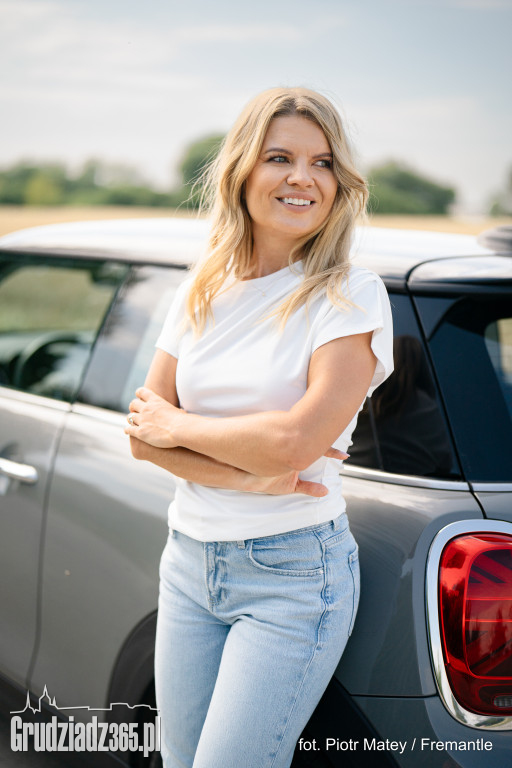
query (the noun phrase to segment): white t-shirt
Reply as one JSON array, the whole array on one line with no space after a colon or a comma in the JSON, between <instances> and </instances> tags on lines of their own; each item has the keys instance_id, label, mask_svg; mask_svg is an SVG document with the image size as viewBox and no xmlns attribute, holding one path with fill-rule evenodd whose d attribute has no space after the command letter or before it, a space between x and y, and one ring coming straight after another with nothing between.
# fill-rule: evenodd
<instances>
[{"instance_id":1,"label":"white t-shirt","mask_svg":"<svg viewBox=\"0 0 512 768\"><path fill-rule=\"evenodd\" d=\"M333 305L324 294L290 316L282 331L274 318L263 319L298 287L303 277L302 263L298 262L291 268L287 267L261 278L234 282L213 300L214 324L209 323L200 337L195 337L190 326L182 328L189 278L179 288L155 346L177 358L176 384L180 404L186 411L210 417L234 416L272 410L288 410L305 394L309 363L312 353L323 344L342 336L373 331L371 346L378 362L368 395L389 376L393 369L392 348L392 318L386 289L379 276L365 268L351 267L349 278L349 297L358 307L341 310ZM328 521L345 512L339 461L322 457L300 474L303 479L321 482L329 488L329 494L321 498L295 494L277 496L212 488L178 479L176 495L169 509L169 526L201 541L240 540L276 534ZM347 451L357 419L357 413L334 445L341 450Z\"/></svg>"}]
</instances>

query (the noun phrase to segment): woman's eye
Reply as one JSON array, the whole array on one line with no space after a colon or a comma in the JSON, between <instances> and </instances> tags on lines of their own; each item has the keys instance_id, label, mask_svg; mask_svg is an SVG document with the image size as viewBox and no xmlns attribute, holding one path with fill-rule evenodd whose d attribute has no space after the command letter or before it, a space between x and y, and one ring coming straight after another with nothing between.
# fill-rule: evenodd
<instances>
[{"instance_id":1,"label":"woman's eye","mask_svg":"<svg viewBox=\"0 0 512 768\"><path fill-rule=\"evenodd\" d=\"M269 158L269 161L279 163L286 162L287 160L288 159L284 156L280 155L276 155Z\"/></svg>"},{"instance_id":2,"label":"woman's eye","mask_svg":"<svg viewBox=\"0 0 512 768\"><path fill-rule=\"evenodd\" d=\"M323 168L332 168L332 161L328 159L322 159L317 161L316 165Z\"/></svg>"}]
</instances>

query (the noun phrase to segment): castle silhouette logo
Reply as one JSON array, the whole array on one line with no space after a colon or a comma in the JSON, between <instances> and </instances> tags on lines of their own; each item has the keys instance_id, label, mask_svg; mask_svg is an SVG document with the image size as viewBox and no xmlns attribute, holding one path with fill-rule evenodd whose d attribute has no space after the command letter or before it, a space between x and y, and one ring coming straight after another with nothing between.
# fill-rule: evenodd
<instances>
[{"instance_id":1,"label":"castle silhouette logo","mask_svg":"<svg viewBox=\"0 0 512 768\"><path fill-rule=\"evenodd\" d=\"M46 686L34 707L28 690L24 709L11 711L11 751L28 751L31 747L36 751L73 751L142 752L145 758L152 752L160 749L160 720L158 709L147 704L130 705L122 702L115 702L104 708L98 708L87 706L75 706L61 707L57 706L55 697L51 697ZM141 722L120 722L118 717L120 713L119 708L134 710L144 709L154 714L153 722L148 716ZM51 715L49 722L40 722L37 718L47 707L58 711L60 715ZM101 719L100 714L116 711L115 722ZM83 719L89 722L83 722L80 715L88 714ZM90 719L88 713L95 713ZM77 721L75 715L80 717Z\"/></svg>"},{"instance_id":2,"label":"castle silhouette logo","mask_svg":"<svg viewBox=\"0 0 512 768\"><path fill-rule=\"evenodd\" d=\"M55 697L51 698L45 685L42 693L38 700L38 706L32 706L30 698L30 692L27 690L26 702L24 708L20 710L10 711L10 714L22 714L28 710L35 714L42 712L41 705L43 704L63 712L81 710L85 710L93 712L108 712L113 710L113 707L126 707L131 710L138 709L147 709L158 713L158 709L149 705L145 704L130 705L126 703L119 702L111 703L107 708L98 708L90 707L86 705L78 706L58 707L56 703Z\"/></svg>"}]
</instances>

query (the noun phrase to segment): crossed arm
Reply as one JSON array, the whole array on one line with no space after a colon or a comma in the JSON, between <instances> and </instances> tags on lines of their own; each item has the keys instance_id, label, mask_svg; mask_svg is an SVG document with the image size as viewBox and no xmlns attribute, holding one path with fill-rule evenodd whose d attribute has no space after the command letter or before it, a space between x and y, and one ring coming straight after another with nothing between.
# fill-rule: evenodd
<instances>
[{"instance_id":1,"label":"crossed arm","mask_svg":"<svg viewBox=\"0 0 512 768\"><path fill-rule=\"evenodd\" d=\"M376 360L370 345L372 333L368 332L335 339L318 348L311 357L306 394L288 411L270 411L238 417L210 418L187 413L180 409L175 385L176 359L161 350L157 350L144 386L137 390L137 398L129 405L133 424L126 427L125 432L130 435L134 458L148 460L185 479L209 486L270 493L285 493L300 492L318 496L325 495L327 489L322 485L301 481L299 473L323 455L341 459L347 456L330 447L352 419L364 399L375 370Z\"/></svg>"}]
</instances>

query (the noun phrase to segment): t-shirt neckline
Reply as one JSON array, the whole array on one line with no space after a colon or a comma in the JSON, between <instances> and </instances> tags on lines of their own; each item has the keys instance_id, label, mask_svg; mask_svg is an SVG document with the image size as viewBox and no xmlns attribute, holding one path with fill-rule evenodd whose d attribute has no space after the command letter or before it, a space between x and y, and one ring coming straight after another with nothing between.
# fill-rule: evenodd
<instances>
[{"instance_id":1,"label":"t-shirt neckline","mask_svg":"<svg viewBox=\"0 0 512 768\"><path fill-rule=\"evenodd\" d=\"M268 287L279 280L286 275L303 275L303 264L300 260L293 263L293 266L288 265L276 271L264 276L239 280L240 285L248 287L254 287L260 289L264 287Z\"/></svg>"}]
</instances>

